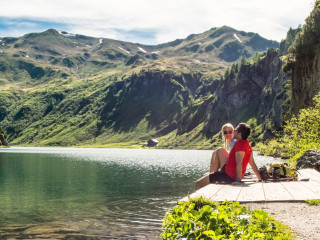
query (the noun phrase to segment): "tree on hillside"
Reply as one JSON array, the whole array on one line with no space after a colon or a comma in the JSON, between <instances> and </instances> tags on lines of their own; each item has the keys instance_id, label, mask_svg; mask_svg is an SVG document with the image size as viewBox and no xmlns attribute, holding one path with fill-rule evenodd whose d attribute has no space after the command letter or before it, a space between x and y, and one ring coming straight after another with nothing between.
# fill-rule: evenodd
<instances>
[{"instance_id":1,"label":"tree on hillside","mask_svg":"<svg viewBox=\"0 0 320 240\"><path fill-rule=\"evenodd\" d=\"M0 147L1 145L4 146L8 146L7 137L5 133L1 128L0 126Z\"/></svg>"},{"instance_id":2,"label":"tree on hillside","mask_svg":"<svg viewBox=\"0 0 320 240\"><path fill-rule=\"evenodd\" d=\"M306 20L306 24L303 27L301 32L299 32L293 44L290 48L289 51L291 55L293 55L294 59L300 59L305 57L309 57L314 54L314 46L318 45L320 42L320 0L316 0L314 5L314 9Z\"/></svg>"}]
</instances>

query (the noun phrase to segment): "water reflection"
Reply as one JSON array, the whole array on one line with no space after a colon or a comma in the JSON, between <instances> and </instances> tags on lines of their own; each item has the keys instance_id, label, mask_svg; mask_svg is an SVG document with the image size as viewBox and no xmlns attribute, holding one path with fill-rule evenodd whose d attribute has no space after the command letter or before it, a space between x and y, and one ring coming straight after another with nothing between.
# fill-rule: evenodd
<instances>
[{"instance_id":1,"label":"water reflection","mask_svg":"<svg viewBox=\"0 0 320 240\"><path fill-rule=\"evenodd\" d=\"M143 150L121 149L88 149L66 148L13 148L0 150L0 197L1 201L0 210L1 216L0 233L1 239L16 238L92 239L111 238L144 239L142 238L154 239L158 238L161 230L162 219L166 211L174 206L177 201L193 191L194 181L208 170L211 151L173 150Z\"/></svg>"}]
</instances>

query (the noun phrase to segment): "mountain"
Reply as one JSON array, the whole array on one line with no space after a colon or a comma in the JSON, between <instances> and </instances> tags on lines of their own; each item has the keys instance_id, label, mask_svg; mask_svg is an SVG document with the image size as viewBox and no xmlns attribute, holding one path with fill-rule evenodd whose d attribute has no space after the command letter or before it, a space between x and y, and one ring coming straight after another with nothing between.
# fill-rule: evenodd
<instances>
[{"instance_id":1,"label":"mountain","mask_svg":"<svg viewBox=\"0 0 320 240\"><path fill-rule=\"evenodd\" d=\"M191 35L185 39L178 39L172 42L167 43L154 46L148 46L109 39L89 37L50 29L42 33L34 33L28 34L20 38L1 38L1 51L2 59L0 67L4 73L11 63L7 64L3 60L11 60L13 67L26 70L32 79L38 79L47 76L52 76L56 71L61 70L63 76L74 74L84 77L95 75L100 71L106 71L106 69L113 69L121 66L125 68L151 64L155 66L170 68L177 70L181 70L185 67L193 69L197 69L198 64L205 65L212 64L213 66L203 66L210 71L219 71L219 69L224 69L227 64L238 60L243 56L252 57L256 51L264 51L268 48L273 47L278 47L280 43L262 38L259 34L241 32L225 26L220 28L214 28L201 34L195 34Z\"/></svg>"},{"instance_id":2,"label":"mountain","mask_svg":"<svg viewBox=\"0 0 320 240\"><path fill-rule=\"evenodd\" d=\"M280 65L273 62L270 56L276 55L277 49L262 53L269 48L279 48L279 43L265 39L254 33L247 33L224 26L220 28L213 28L201 34L193 34L184 39L178 39L172 42L150 46L102 38L96 38L50 29L41 33L31 33L19 38L0 38L0 125L7 134L9 142L13 144L59 146L82 145L103 145L124 142L134 144L143 142L152 137L176 139L165 142L174 144L165 147L181 146L185 144L183 135L193 132L205 142L215 134L223 121L232 120L219 112L233 108L240 104L243 109L249 107L248 103L257 100L274 75L262 71L268 69L271 63L278 69ZM260 71L255 72L254 67L247 63L247 59L257 56L258 52ZM243 89L255 91L254 96L247 90L249 97L244 99L242 95L236 97L235 93ZM249 120L248 115L239 116L232 122ZM240 76L235 80L230 74L239 71ZM221 116L219 122L212 117L217 114ZM227 99L223 100L223 95L230 96L232 103ZM246 79L247 74L252 74L251 80ZM263 80L254 74L263 74ZM260 108L259 104L254 104L254 109Z\"/></svg>"}]
</instances>

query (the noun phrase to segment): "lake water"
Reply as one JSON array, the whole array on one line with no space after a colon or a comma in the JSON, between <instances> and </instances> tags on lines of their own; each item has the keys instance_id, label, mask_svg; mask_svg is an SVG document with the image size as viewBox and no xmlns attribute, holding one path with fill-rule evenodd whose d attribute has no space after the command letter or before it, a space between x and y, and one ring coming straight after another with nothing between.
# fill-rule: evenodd
<instances>
[{"instance_id":1,"label":"lake water","mask_svg":"<svg viewBox=\"0 0 320 240\"><path fill-rule=\"evenodd\" d=\"M166 212L174 206L178 200L193 192L194 181L208 171L212 151L192 150L109 149L77 148L33 148L13 147L8 149L0 149L0 239L137 239L160 239L162 220ZM266 165L274 159L256 156L257 166Z\"/></svg>"}]
</instances>

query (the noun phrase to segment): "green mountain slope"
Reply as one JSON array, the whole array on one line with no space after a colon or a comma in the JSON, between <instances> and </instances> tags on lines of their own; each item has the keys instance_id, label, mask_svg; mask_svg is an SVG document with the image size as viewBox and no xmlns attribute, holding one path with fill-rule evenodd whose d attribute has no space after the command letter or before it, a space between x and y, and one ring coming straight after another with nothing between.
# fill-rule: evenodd
<instances>
[{"instance_id":1,"label":"green mountain slope","mask_svg":"<svg viewBox=\"0 0 320 240\"><path fill-rule=\"evenodd\" d=\"M85 145L102 145L125 142L142 143L152 137L171 136L176 133L180 134L207 124L209 109L203 107L199 109L195 106L205 105L211 107L219 97L226 68L243 57L251 57L258 51L262 52L271 47L278 47L279 43L264 39L257 34L242 32L225 26L220 28L214 28L202 34L194 34L184 39L154 46L150 46L107 39L102 39L60 32L53 29L40 33L32 33L19 38L0 38L0 125L5 131L11 144L58 146ZM181 124L189 113L193 116L192 127L184 128ZM204 126L202 138L212 135Z\"/></svg>"}]
</instances>

